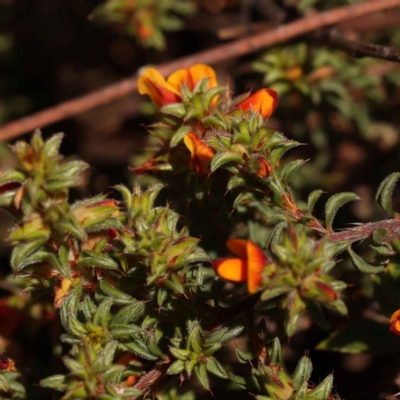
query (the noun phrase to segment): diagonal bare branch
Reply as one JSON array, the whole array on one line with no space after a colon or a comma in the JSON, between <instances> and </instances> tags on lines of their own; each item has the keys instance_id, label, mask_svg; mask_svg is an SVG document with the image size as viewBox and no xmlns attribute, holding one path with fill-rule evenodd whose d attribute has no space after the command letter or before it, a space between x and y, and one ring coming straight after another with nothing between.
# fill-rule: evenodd
<instances>
[{"instance_id":1,"label":"diagonal bare branch","mask_svg":"<svg viewBox=\"0 0 400 400\"><path fill-rule=\"evenodd\" d=\"M172 61L158 66L157 69L165 76L180 68L185 68L197 63L216 64L223 61L241 56L272 45L278 44L307 33L342 22L380 11L400 6L400 0L372 0L364 3L340 7L324 12L303 18L291 23L226 44ZM121 98L137 90L137 73L134 76L83 96L9 123L0 128L0 142L16 138L22 134L71 117Z\"/></svg>"}]
</instances>

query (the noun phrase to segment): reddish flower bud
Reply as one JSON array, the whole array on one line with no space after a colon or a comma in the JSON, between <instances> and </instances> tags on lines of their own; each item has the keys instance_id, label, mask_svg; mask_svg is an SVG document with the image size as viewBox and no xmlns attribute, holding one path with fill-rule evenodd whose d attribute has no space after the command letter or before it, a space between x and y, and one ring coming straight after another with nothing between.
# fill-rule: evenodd
<instances>
[{"instance_id":1,"label":"reddish flower bud","mask_svg":"<svg viewBox=\"0 0 400 400\"><path fill-rule=\"evenodd\" d=\"M248 111L253 110L258 113L261 113L264 119L269 118L275 110L278 104L278 95L276 91L272 89L262 89L257 91L241 102L238 106L238 108L244 111Z\"/></svg>"}]
</instances>

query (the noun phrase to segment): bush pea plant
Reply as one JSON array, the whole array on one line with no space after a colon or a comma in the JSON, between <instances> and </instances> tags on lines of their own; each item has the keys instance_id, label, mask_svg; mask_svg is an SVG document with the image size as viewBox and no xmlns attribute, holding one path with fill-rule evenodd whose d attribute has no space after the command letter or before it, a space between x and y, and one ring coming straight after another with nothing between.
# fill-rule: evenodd
<instances>
[{"instance_id":1,"label":"bush pea plant","mask_svg":"<svg viewBox=\"0 0 400 400\"><path fill-rule=\"evenodd\" d=\"M399 217L392 207L391 198L399 173L388 176L377 190L377 200L391 219L338 231L333 230L334 218L340 207L359 198L352 192L333 193L326 202L324 221L314 216L313 209L323 190L314 190L309 194L307 204L297 201L290 186L291 178L306 161L301 159L288 160L283 155L300 144L270 127L269 118L278 106L278 92L267 88L234 96L227 87L218 85L214 69L201 63L175 72L166 79L154 68L147 68L139 79L138 91L149 97L157 109L156 120L148 129L160 145L146 151L147 160L130 168L138 180L130 187L119 184L106 193L73 201L69 192L85 185L86 161L65 159L58 151L64 134L56 134L45 140L37 130L28 141L18 141L11 147L17 166L0 173L0 206L11 214L15 221L6 239L12 250L10 261L14 279L26 295L23 306L9 298L5 308L15 313L41 305L40 313L61 320L59 339L63 345L61 373L40 377L39 385L53 391L58 399L192 399L217 393L236 393L243 398L294 400L326 400L339 399L334 386L334 373L311 381L312 361L306 353L292 371L285 367L282 347L297 331L304 317L310 318L324 329L331 329L338 321L349 325L347 301L347 283L338 279L335 271L338 261L349 258L358 272L373 280L383 313L391 317L391 325L384 327L391 339L400 334L400 311L394 297L390 303L385 292L396 288ZM2 398L24 399L26 395L19 361L10 359L4 347L0 360L0 389ZM332 338L320 344L321 348L334 349L341 334L342 347L351 346L343 337L351 337L343 328ZM368 262L359 253L354 243L371 237ZM164 183L138 184L151 174ZM40 301L52 297L53 307Z\"/></svg>"},{"instance_id":2,"label":"bush pea plant","mask_svg":"<svg viewBox=\"0 0 400 400\"><path fill-rule=\"evenodd\" d=\"M121 0L44 2L0 1L0 143L43 127L24 140L0 146L0 399L156 399L160 400L253 399L322 399L373 400L399 397L400 309L398 190L394 189L399 176L399 56L398 0ZM52 108L53 100L95 87L102 88ZM47 103L51 108L7 124L12 119ZM52 61L36 56L45 50L51 49ZM70 119L53 129L45 126L64 119ZM77 151L85 162L71 156ZM67 133L53 135L59 129Z\"/></svg>"}]
</instances>

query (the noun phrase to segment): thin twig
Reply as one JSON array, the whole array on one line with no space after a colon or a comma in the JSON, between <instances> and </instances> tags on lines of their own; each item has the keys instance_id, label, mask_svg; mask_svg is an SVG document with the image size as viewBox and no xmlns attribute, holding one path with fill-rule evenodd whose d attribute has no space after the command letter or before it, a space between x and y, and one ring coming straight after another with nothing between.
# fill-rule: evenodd
<instances>
[{"instance_id":1,"label":"thin twig","mask_svg":"<svg viewBox=\"0 0 400 400\"><path fill-rule=\"evenodd\" d=\"M215 64L230 59L244 55L269 46L284 42L295 37L341 22L359 17L379 11L390 9L400 5L400 0L372 0L367 2L348 6L339 7L329 11L309 16L266 32L259 33L237 41L219 46L213 49L207 50L158 66L159 71L165 76L180 68L185 68L197 63ZM7 124L0 128L0 141L5 141L17 137L22 134L50 124L79 114L123 97L137 90L137 80L135 76L89 94Z\"/></svg>"},{"instance_id":2,"label":"thin twig","mask_svg":"<svg viewBox=\"0 0 400 400\"><path fill-rule=\"evenodd\" d=\"M331 242L339 242L346 241L352 243L358 241L365 240L373 234L376 229L385 229L387 232L386 238L390 239L396 236L400 235L400 220L394 219L390 219L381 221L363 224L357 226L349 229L327 235L327 239Z\"/></svg>"},{"instance_id":3,"label":"thin twig","mask_svg":"<svg viewBox=\"0 0 400 400\"><path fill-rule=\"evenodd\" d=\"M388 46L384 46L370 43L352 40L348 39L342 32L334 28L333 29L321 30L317 32L313 35L318 41L323 42L350 53L354 56L361 57L366 56L384 59L390 61L400 62L400 49Z\"/></svg>"}]
</instances>

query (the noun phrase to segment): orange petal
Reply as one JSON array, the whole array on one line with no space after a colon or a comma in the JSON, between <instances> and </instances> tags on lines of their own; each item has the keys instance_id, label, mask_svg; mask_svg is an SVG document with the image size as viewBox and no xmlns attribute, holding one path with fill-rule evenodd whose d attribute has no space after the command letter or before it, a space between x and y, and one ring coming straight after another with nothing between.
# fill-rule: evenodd
<instances>
[{"instance_id":1,"label":"orange petal","mask_svg":"<svg viewBox=\"0 0 400 400\"><path fill-rule=\"evenodd\" d=\"M214 156L215 154L214 150L209 146L204 143L194 132L188 132L184 138L184 142L191 154L191 162L190 167L195 170L201 176L207 176L210 172L208 164Z\"/></svg>"},{"instance_id":2,"label":"orange petal","mask_svg":"<svg viewBox=\"0 0 400 400\"><path fill-rule=\"evenodd\" d=\"M390 327L390 331L395 334L399 336L400 336L400 320L397 320L393 322Z\"/></svg>"},{"instance_id":3,"label":"orange petal","mask_svg":"<svg viewBox=\"0 0 400 400\"><path fill-rule=\"evenodd\" d=\"M182 84L186 84L192 91L193 87L190 81L189 72L190 71L186 68L182 69L180 69L171 74L167 79L167 83L172 86L175 90L180 91L180 88Z\"/></svg>"},{"instance_id":4,"label":"orange petal","mask_svg":"<svg viewBox=\"0 0 400 400\"><path fill-rule=\"evenodd\" d=\"M390 319L391 324L394 321L398 319L400 319L400 309L398 310L392 314L391 318Z\"/></svg>"},{"instance_id":5,"label":"orange petal","mask_svg":"<svg viewBox=\"0 0 400 400\"><path fill-rule=\"evenodd\" d=\"M196 64L189 68L189 72L190 78L194 88L197 83L201 80L205 78L209 78L208 83L208 89L218 86L218 84L216 78L216 74L214 70L214 69L207 65L203 64Z\"/></svg>"},{"instance_id":6,"label":"orange petal","mask_svg":"<svg viewBox=\"0 0 400 400\"><path fill-rule=\"evenodd\" d=\"M242 239L229 239L226 244L230 251L234 254L245 260L247 260L247 242L249 241Z\"/></svg>"},{"instance_id":7,"label":"orange petal","mask_svg":"<svg viewBox=\"0 0 400 400\"><path fill-rule=\"evenodd\" d=\"M247 251L248 269L248 277L247 281L248 289L249 293L254 293L258 289L261 284L262 280L262 272L267 261L265 256L262 250L255 244L251 241L247 241L247 245L246 247Z\"/></svg>"},{"instance_id":8,"label":"orange petal","mask_svg":"<svg viewBox=\"0 0 400 400\"><path fill-rule=\"evenodd\" d=\"M260 112L265 119L272 115L278 104L278 95L276 91L272 89L262 89L257 91L244 100L239 104L238 108L245 111L249 111L252 109L256 112Z\"/></svg>"},{"instance_id":9,"label":"orange petal","mask_svg":"<svg viewBox=\"0 0 400 400\"><path fill-rule=\"evenodd\" d=\"M214 268L218 276L226 280L234 282L245 282L247 279L247 264L246 260L244 260L237 258L225 258L217 260L213 263L213 268Z\"/></svg>"},{"instance_id":10,"label":"orange petal","mask_svg":"<svg viewBox=\"0 0 400 400\"><path fill-rule=\"evenodd\" d=\"M169 104L178 102L182 99L178 90L177 90L164 79L160 72L153 68L147 68L143 74L138 81L138 90L140 94L147 94L151 99L153 103L160 107L166 104Z\"/></svg>"},{"instance_id":11,"label":"orange petal","mask_svg":"<svg viewBox=\"0 0 400 400\"><path fill-rule=\"evenodd\" d=\"M272 171L271 165L262 157L259 157L258 160L257 160L260 166L258 173L259 176L266 178L270 176Z\"/></svg>"},{"instance_id":12,"label":"orange petal","mask_svg":"<svg viewBox=\"0 0 400 400\"><path fill-rule=\"evenodd\" d=\"M218 85L217 83L215 71L209 66L204 64L196 64L191 67L186 69L181 69L176 71L168 77L167 82L177 90L179 91L182 84L186 84L190 90L193 90L197 83L201 80L205 78L209 78L208 85L209 89Z\"/></svg>"}]
</instances>

